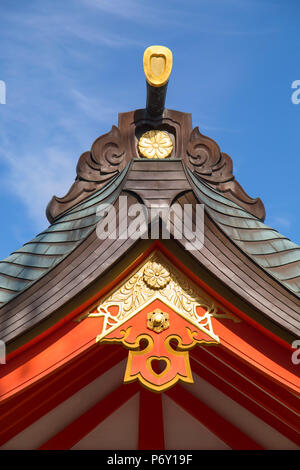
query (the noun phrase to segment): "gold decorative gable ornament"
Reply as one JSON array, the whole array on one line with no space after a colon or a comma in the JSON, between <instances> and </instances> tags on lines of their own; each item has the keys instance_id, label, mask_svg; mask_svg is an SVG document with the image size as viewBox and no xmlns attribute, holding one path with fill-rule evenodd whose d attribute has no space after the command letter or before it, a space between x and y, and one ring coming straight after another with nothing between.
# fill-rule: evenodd
<instances>
[{"instance_id":1,"label":"gold decorative gable ornament","mask_svg":"<svg viewBox=\"0 0 300 470\"><path fill-rule=\"evenodd\" d=\"M122 343L129 351L128 360L125 375L124 382L131 382L137 379L147 388L157 392L161 392L171 387L179 380L193 384L188 351L198 344L219 344L219 338L213 331L212 317L227 317L235 319L232 314L218 314L216 304L197 286L178 270L161 254L161 253L155 252L125 282L97 306L86 315L90 318L96 318L100 320L100 332L95 341L102 343Z\"/></svg>"}]
</instances>

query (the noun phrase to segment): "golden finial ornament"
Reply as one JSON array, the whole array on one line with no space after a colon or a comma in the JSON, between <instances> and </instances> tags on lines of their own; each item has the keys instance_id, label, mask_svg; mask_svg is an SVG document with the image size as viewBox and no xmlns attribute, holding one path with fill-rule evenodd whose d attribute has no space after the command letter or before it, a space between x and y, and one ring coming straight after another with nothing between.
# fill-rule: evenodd
<instances>
[{"instance_id":1,"label":"golden finial ornament","mask_svg":"<svg viewBox=\"0 0 300 470\"><path fill-rule=\"evenodd\" d=\"M145 50L143 58L143 65L147 86L147 97L146 108L148 113L153 116L163 115L166 96L166 92L169 78L172 70L173 60L172 52L167 47L155 45L157 46L150 46Z\"/></svg>"},{"instance_id":2,"label":"golden finial ornament","mask_svg":"<svg viewBox=\"0 0 300 470\"><path fill-rule=\"evenodd\" d=\"M147 82L154 87L161 87L165 85L168 81L171 73L173 62L173 58L172 53L170 49L164 46L157 45L155 46L151 46L146 49L144 53L143 62L144 71L146 78Z\"/></svg>"}]
</instances>

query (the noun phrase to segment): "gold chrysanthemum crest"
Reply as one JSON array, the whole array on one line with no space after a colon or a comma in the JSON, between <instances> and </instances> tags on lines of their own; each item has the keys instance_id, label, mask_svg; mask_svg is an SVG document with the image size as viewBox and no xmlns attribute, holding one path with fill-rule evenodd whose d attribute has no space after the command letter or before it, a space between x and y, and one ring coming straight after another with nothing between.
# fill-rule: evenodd
<instances>
[{"instance_id":1,"label":"gold chrysanthemum crest","mask_svg":"<svg viewBox=\"0 0 300 470\"><path fill-rule=\"evenodd\" d=\"M139 140L138 144L138 148L140 155L146 158L153 159L162 159L167 158L171 154L173 149L173 145L170 137L167 132L162 131L158 130L151 130L144 133Z\"/></svg>"},{"instance_id":2,"label":"gold chrysanthemum crest","mask_svg":"<svg viewBox=\"0 0 300 470\"><path fill-rule=\"evenodd\" d=\"M155 289L161 289L165 287L170 281L170 271L161 264L157 262L150 262L145 268L143 273L143 277L144 281L150 288Z\"/></svg>"}]
</instances>

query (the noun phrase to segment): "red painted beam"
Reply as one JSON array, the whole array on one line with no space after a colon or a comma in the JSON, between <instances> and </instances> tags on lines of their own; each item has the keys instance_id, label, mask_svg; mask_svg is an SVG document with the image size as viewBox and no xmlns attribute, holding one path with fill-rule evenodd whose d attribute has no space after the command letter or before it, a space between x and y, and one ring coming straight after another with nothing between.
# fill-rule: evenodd
<instances>
[{"instance_id":1,"label":"red painted beam","mask_svg":"<svg viewBox=\"0 0 300 470\"><path fill-rule=\"evenodd\" d=\"M201 288L209 295L214 299L222 306L222 305L231 312L236 314L237 316L250 325L254 326L254 328L260 331L266 336L279 345L292 352L291 345L272 332L267 329L259 323L254 320L242 311L240 310L233 304L216 292L211 286L207 284L201 279L192 271L181 261L164 245L162 241L158 240L157 239L156 246L179 270L185 274L197 285Z\"/></svg>"},{"instance_id":2,"label":"red painted beam","mask_svg":"<svg viewBox=\"0 0 300 470\"><path fill-rule=\"evenodd\" d=\"M235 389L239 391L248 398L259 405L264 410L270 413L277 421L276 430L280 426L280 431L288 432L289 438L299 443L300 429L299 407L297 413L288 408L289 403L285 404L281 403L279 399L273 397L269 392L265 392L263 386L259 384L253 384L250 379L243 377L241 373L237 372L234 367L226 364L219 358L215 357L215 351L209 351L202 348L198 348L193 351L192 356L201 364L216 374L217 377L221 377L227 383L231 384ZM193 367L196 367L194 363Z\"/></svg>"},{"instance_id":3,"label":"red painted beam","mask_svg":"<svg viewBox=\"0 0 300 470\"><path fill-rule=\"evenodd\" d=\"M227 396L262 420L286 437L300 446L299 434L289 426L280 420L264 407L248 397L246 394L240 391L236 384L231 384L228 379L227 379L222 376L227 374L214 372L207 367L191 358L191 363L192 371L222 392Z\"/></svg>"},{"instance_id":4,"label":"red painted beam","mask_svg":"<svg viewBox=\"0 0 300 470\"><path fill-rule=\"evenodd\" d=\"M142 387L140 394L139 424L139 450L165 450L164 433L163 413L162 406L162 395L160 394L151 392Z\"/></svg>"},{"instance_id":5,"label":"red painted beam","mask_svg":"<svg viewBox=\"0 0 300 470\"><path fill-rule=\"evenodd\" d=\"M55 373L6 401L0 408L0 446L19 433L92 381L113 367L127 357L127 352L124 348L116 346L102 346L95 345L92 351L85 354L81 358L77 358L70 364L64 366Z\"/></svg>"},{"instance_id":6,"label":"red painted beam","mask_svg":"<svg viewBox=\"0 0 300 470\"><path fill-rule=\"evenodd\" d=\"M39 450L66 450L70 449L78 442L82 439L97 426L138 392L139 388L137 382L130 384L122 385L103 399L101 400L94 406L41 446Z\"/></svg>"},{"instance_id":7,"label":"red painted beam","mask_svg":"<svg viewBox=\"0 0 300 470\"><path fill-rule=\"evenodd\" d=\"M202 424L209 430L229 446L232 450L264 450L261 446L231 423L206 405L178 384L177 386L167 391L166 394L174 401Z\"/></svg>"},{"instance_id":8,"label":"red painted beam","mask_svg":"<svg viewBox=\"0 0 300 470\"><path fill-rule=\"evenodd\" d=\"M204 347L199 348L202 350L207 350L208 353L221 360L249 379L254 383L261 387L275 398L279 399L279 400L297 413L299 413L300 405L300 397L290 392L285 388L281 386L270 377L272 376L267 376L250 366L244 361L229 351L224 346L220 345L218 348L210 349L209 351Z\"/></svg>"}]
</instances>

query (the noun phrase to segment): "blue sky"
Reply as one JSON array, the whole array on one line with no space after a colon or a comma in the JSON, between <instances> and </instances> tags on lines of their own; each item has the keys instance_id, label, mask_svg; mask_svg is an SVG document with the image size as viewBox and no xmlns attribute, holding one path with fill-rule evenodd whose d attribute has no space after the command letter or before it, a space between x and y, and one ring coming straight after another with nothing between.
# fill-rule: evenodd
<instances>
[{"instance_id":1,"label":"blue sky","mask_svg":"<svg viewBox=\"0 0 300 470\"><path fill-rule=\"evenodd\" d=\"M235 175L251 197L261 197L266 207L266 223L300 244L299 198L300 172L300 106L292 103L292 81L300 79L300 2L296 0L151 0L0 0L0 79L7 84L6 104L0 104L0 206L1 228L0 259L5 257L48 226L44 210L52 195L64 196L74 179L76 163L81 153L89 149L93 141L117 123L118 113L145 106L145 81L142 66L144 48L155 43L167 46L173 51L173 69L168 89L166 107L192 113L194 126L198 125L201 132L216 140L223 151L233 158Z\"/></svg>"}]
</instances>

